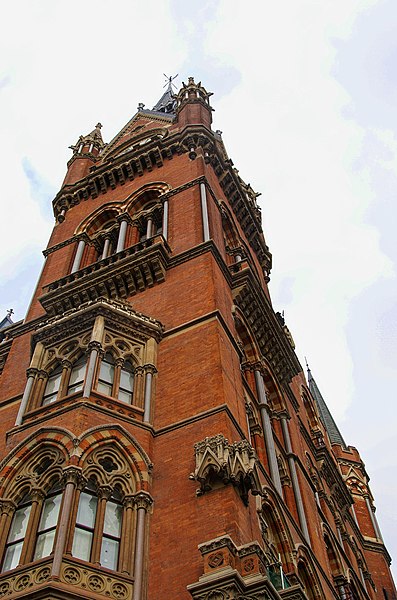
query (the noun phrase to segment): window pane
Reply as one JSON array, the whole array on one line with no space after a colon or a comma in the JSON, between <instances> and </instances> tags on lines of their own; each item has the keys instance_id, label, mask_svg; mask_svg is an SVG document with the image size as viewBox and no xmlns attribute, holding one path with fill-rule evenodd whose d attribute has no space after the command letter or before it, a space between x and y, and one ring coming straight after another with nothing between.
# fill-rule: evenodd
<instances>
[{"instance_id":1,"label":"window pane","mask_svg":"<svg viewBox=\"0 0 397 600\"><path fill-rule=\"evenodd\" d=\"M15 541L24 537L25 535L29 517L31 508L31 505L30 505L23 508L17 509L14 516L10 532L8 538L8 543Z\"/></svg>"},{"instance_id":2,"label":"window pane","mask_svg":"<svg viewBox=\"0 0 397 600\"><path fill-rule=\"evenodd\" d=\"M56 527L58 518L59 511L61 500L61 494L54 496L46 499L43 506L40 522L39 526L38 531L40 531L54 527Z\"/></svg>"},{"instance_id":3,"label":"window pane","mask_svg":"<svg viewBox=\"0 0 397 600\"><path fill-rule=\"evenodd\" d=\"M133 372L125 369L121 369L120 376L120 388L122 388L127 391L132 391L133 389Z\"/></svg>"},{"instance_id":4,"label":"window pane","mask_svg":"<svg viewBox=\"0 0 397 600\"><path fill-rule=\"evenodd\" d=\"M60 383L61 377L61 373L57 373L50 376L47 382L47 384L45 390L45 394L46 396L53 393L58 391Z\"/></svg>"},{"instance_id":5,"label":"window pane","mask_svg":"<svg viewBox=\"0 0 397 600\"><path fill-rule=\"evenodd\" d=\"M113 383L114 377L114 365L107 361L105 356L105 359L101 362L99 378L101 380L108 383Z\"/></svg>"},{"instance_id":6,"label":"window pane","mask_svg":"<svg viewBox=\"0 0 397 600\"><path fill-rule=\"evenodd\" d=\"M34 560L45 557L50 555L52 551L55 534L55 529L38 535L34 557Z\"/></svg>"},{"instance_id":7,"label":"window pane","mask_svg":"<svg viewBox=\"0 0 397 600\"><path fill-rule=\"evenodd\" d=\"M80 382L76 384L68 387L68 394L71 394L78 391L82 390L83 386L83 382Z\"/></svg>"},{"instance_id":8,"label":"window pane","mask_svg":"<svg viewBox=\"0 0 397 600\"><path fill-rule=\"evenodd\" d=\"M14 568L18 566L22 548L24 542L22 541L18 543L11 546L6 549L3 566L2 571L6 571Z\"/></svg>"},{"instance_id":9,"label":"window pane","mask_svg":"<svg viewBox=\"0 0 397 600\"><path fill-rule=\"evenodd\" d=\"M69 387L79 382L82 382L84 378L86 367L85 361L84 363L78 363L74 365L71 371L70 376L69 383Z\"/></svg>"},{"instance_id":10,"label":"window pane","mask_svg":"<svg viewBox=\"0 0 397 600\"><path fill-rule=\"evenodd\" d=\"M118 556L119 546L119 541L110 539L104 537L102 541L100 562L102 566L113 570L117 569Z\"/></svg>"},{"instance_id":11,"label":"window pane","mask_svg":"<svg viewBox=\"0 0 397 600\"><path fill-rule=\"evenodd\" d=\"M111 395L112 391L112 385L107 383L101 382L103 381L98 381L97 390L107 395Z\"/></svg>"},{"instance_id":12,"label":"window pane","mask_svg":"<svg viewBox=\"0 0 397 600\"><path fill-rule=\"evenodd\" d=\"M72 550L72 555L77 558L84 560L89 561L91 552L91 547L93 534L92 532L83 530L76 527L74 535Z\"/></svg>"},{"instance_id":13,"label":"window pane","mask_svg":"<svg viewBox=\"0 0 397 600\"><path fill-rule=\"evenodd\" d=\"M122 506L113 502L108 501L106 505L105 517L104 522L104 534L108 534L115 537L120 537L121 533L122 510L123 510Z\"/></svg>"},{"instance_id":14,"label":"window pane","mask_svg":"<svg viewBox=\"0 0 397 600\"><path fill-rule=\"evenodd\" d=\"M57 397L57 392L49 396L44 397L42 404L44 406L49 404L55 401Z\"/></svg>"},{"instance_id":15,"label":"window pane","mask_svg":"<svg viewBox=\"0 0 397 600\"><path fill-rule=\"evenodd\" d=\"M97 498L88 493L82 492L80 496L77 517L77 523L85 526L90 528L94 528L95 520L97 505Z\"/></svg>"},{"instance_id":16,"label":"window pane","mask_svg":"<svg viewBox=\"0 0 397 600\"><path fill-rule=\"evenodd\" d=\"M132 399L132 394L131 392L127 392L121 389L119 389L118 398L119 400L124 402L127 403L131 403Z\"/></svg>"}]
</instances>

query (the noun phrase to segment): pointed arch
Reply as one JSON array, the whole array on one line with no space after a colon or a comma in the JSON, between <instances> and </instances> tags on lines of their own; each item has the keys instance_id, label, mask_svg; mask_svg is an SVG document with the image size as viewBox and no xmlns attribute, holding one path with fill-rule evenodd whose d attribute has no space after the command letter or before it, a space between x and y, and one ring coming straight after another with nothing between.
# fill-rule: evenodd
<instances>
[{"instance_id":1,"label":"pointed arch","mask_svg":"<svg viewBox=\"0 0 397 600\"><path fill-rule=\"evenodd\" d=\"M306 547L300 544L297 548L297 570L299 578L309 600L324 600L321 583L319 579L312 559Z\"/></svg>"},{"instance_id":2,"label":"pointed arch","mask_svg":"<svg viewBox=\"0 0 397 600\"><path fill-rule=\"evenodd\" d=\"M104 228L108 228L115 224L118 215L122 213L122 208L120 203L112 202L113 203L108 203L98 208L84 219L75 230L75 235L85 233L91 237Z\"/></svg>"},{"instance_id":3,"label":"pointed arch","mask_svg":"<svg viewBox=\"0 0 397 600\"><path fill-rule=\"evenodd\" d=\"M264 497L262 503L262 511L261 516L263 519L262 526L262 530L264 541L275 561L280 557L281 562L286 572L292 571L294 562L293 555L294 543L290 534L288 526L282 511L278 507L278 500L270 487L263 487Z\"/></svg>"}]
</instances>

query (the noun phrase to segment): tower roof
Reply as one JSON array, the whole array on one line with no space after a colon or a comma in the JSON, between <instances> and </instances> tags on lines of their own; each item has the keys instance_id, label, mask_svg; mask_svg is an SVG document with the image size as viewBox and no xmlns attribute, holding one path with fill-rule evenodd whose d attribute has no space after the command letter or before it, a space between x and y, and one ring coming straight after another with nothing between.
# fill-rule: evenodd
<instances>
[{"instance_id":1,"label":"tower roof","mask_svg":"<svg viewBox=\"0 0 397 600\"><path fill-rule=\"evenodd\" d=\"M0 322L0 330L5 328L13 324L13 322L11 318L12 313L13 315L13 310L11 309L9 310L8 310L6 315Z\"/></svg>"},{"instance_id":2,"label":"tower roof","mask_svg":"<svg viewBox=\"0 0 397 600\"><path fill-rule=\"evenodd\" d=\"M167 88L166 90L158 101L154 106L152 110L156 112L161 112L169 114L170 113L175 113L176 100L175 95L172 88L173 84L172 83L172 76L168 80Z\"/></svg>"},{"instance_id":3,"label":"tower roof","mask_svg":"<svg viewBox=\"0 0 397 600\"><path fill-rule=\"evenodd\" d=\"M308 365L306 361L307 371L307 375L310 392L315 400L318 408L321 420L328 434L332 444L339 444L345 448L346 448L346 444L342 436L320 391Z\"/></svg>"}]
</instances>

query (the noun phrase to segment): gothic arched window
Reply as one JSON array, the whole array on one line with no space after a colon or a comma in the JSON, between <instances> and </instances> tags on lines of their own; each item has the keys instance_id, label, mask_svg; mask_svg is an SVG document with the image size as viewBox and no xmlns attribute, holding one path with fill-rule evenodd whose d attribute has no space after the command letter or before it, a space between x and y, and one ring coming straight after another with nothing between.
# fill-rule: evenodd
<instances>
[{"instance_id":1,"label":"gothic arched window","mask_svg":"<svg viewBox=\"0 0 397 600\"><path fill-rule=\"evenodd\" d=\"M14 514L6 545L2 567L2 572L15 568L19 564L30 515L32 504L31 499L29 495L25 495L20 501Z\"/></svg>"},{"instance_id":2,"label":"gothic arched window","mask_svg":"<svg viewBox=\"0 0 397 600\"><path fill-rule=\"evenodd\" d=\"M58 486L54 486L48 493L46 498L43 503L40 520L37 531L37 535L34 556L34 560L45 557L50 555L52 551L59 514L62 496L62 489Z\"/></svg>"},{"instance_id":3,"label":"gothic arched window","mask_svg":"<svg viewBox=\"0 0 397 600\"><path fill-rule=\"evenodd\" d=\"M95 562L99 561L101 565L113 570L117 570L121 535L121 531L123 507L116 491L108 500L103 496L99 498L94 484L91 480L80 495L79 501L72 550L72 556L87 561Z\"/></svg>"},{"instance_id":4,"label":"gothic arched window","mask_svg":"<svg viewBox=\"0 0 397 600\"><path fill-rule=\"evenodd\" d=\"M55 401L57 398L61 382L62 374L62 368L60 364L52 371L48 379L46 386L43 397L42 406L47 405Z\"/></svg>"},{"instance_id":5,"label":"gothic arched window","mask_svg":"<svg viewBox=\"0 0 397 600\"><path fill-rule=\"evenodd\" d=\"M127 360L121 366L122 360L115 361L111 353L107 352L101 361L98 377L97 386L97 390L107 395L112 396L126 403L131 403L133 395L134 375L134 368L131 362Z\"/></svg>"}]
</instances>

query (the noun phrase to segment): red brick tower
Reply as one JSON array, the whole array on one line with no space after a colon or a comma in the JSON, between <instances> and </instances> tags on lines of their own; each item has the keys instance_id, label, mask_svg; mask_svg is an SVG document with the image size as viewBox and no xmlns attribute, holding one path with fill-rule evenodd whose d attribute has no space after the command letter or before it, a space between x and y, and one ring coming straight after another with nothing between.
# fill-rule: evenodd
<instances>
[{"instance_id":1,"label":"red brick tower","mask_svg":"<svg viewBox=\"0 0 397 600\"><path fill-rule=\"evenodd\" d=\"M191 78L175 96L170 86L152 111L140 105L136 114L108 145L103 142L99 125L75 144L64 183L53 204L57 222L45 253L46 262L24 322L2 321L0 352L1 387L0 482L0 598L173 600L352 599L395 599L388 555L377 527L365 470L356 450L335 437L311 378L309 388L294 350L292 337L281 315L273 311L267 286L271 264L254 191L243 182L226 153L220 133L211 130L210 94Z\"/></svg>"}]
</instances>

